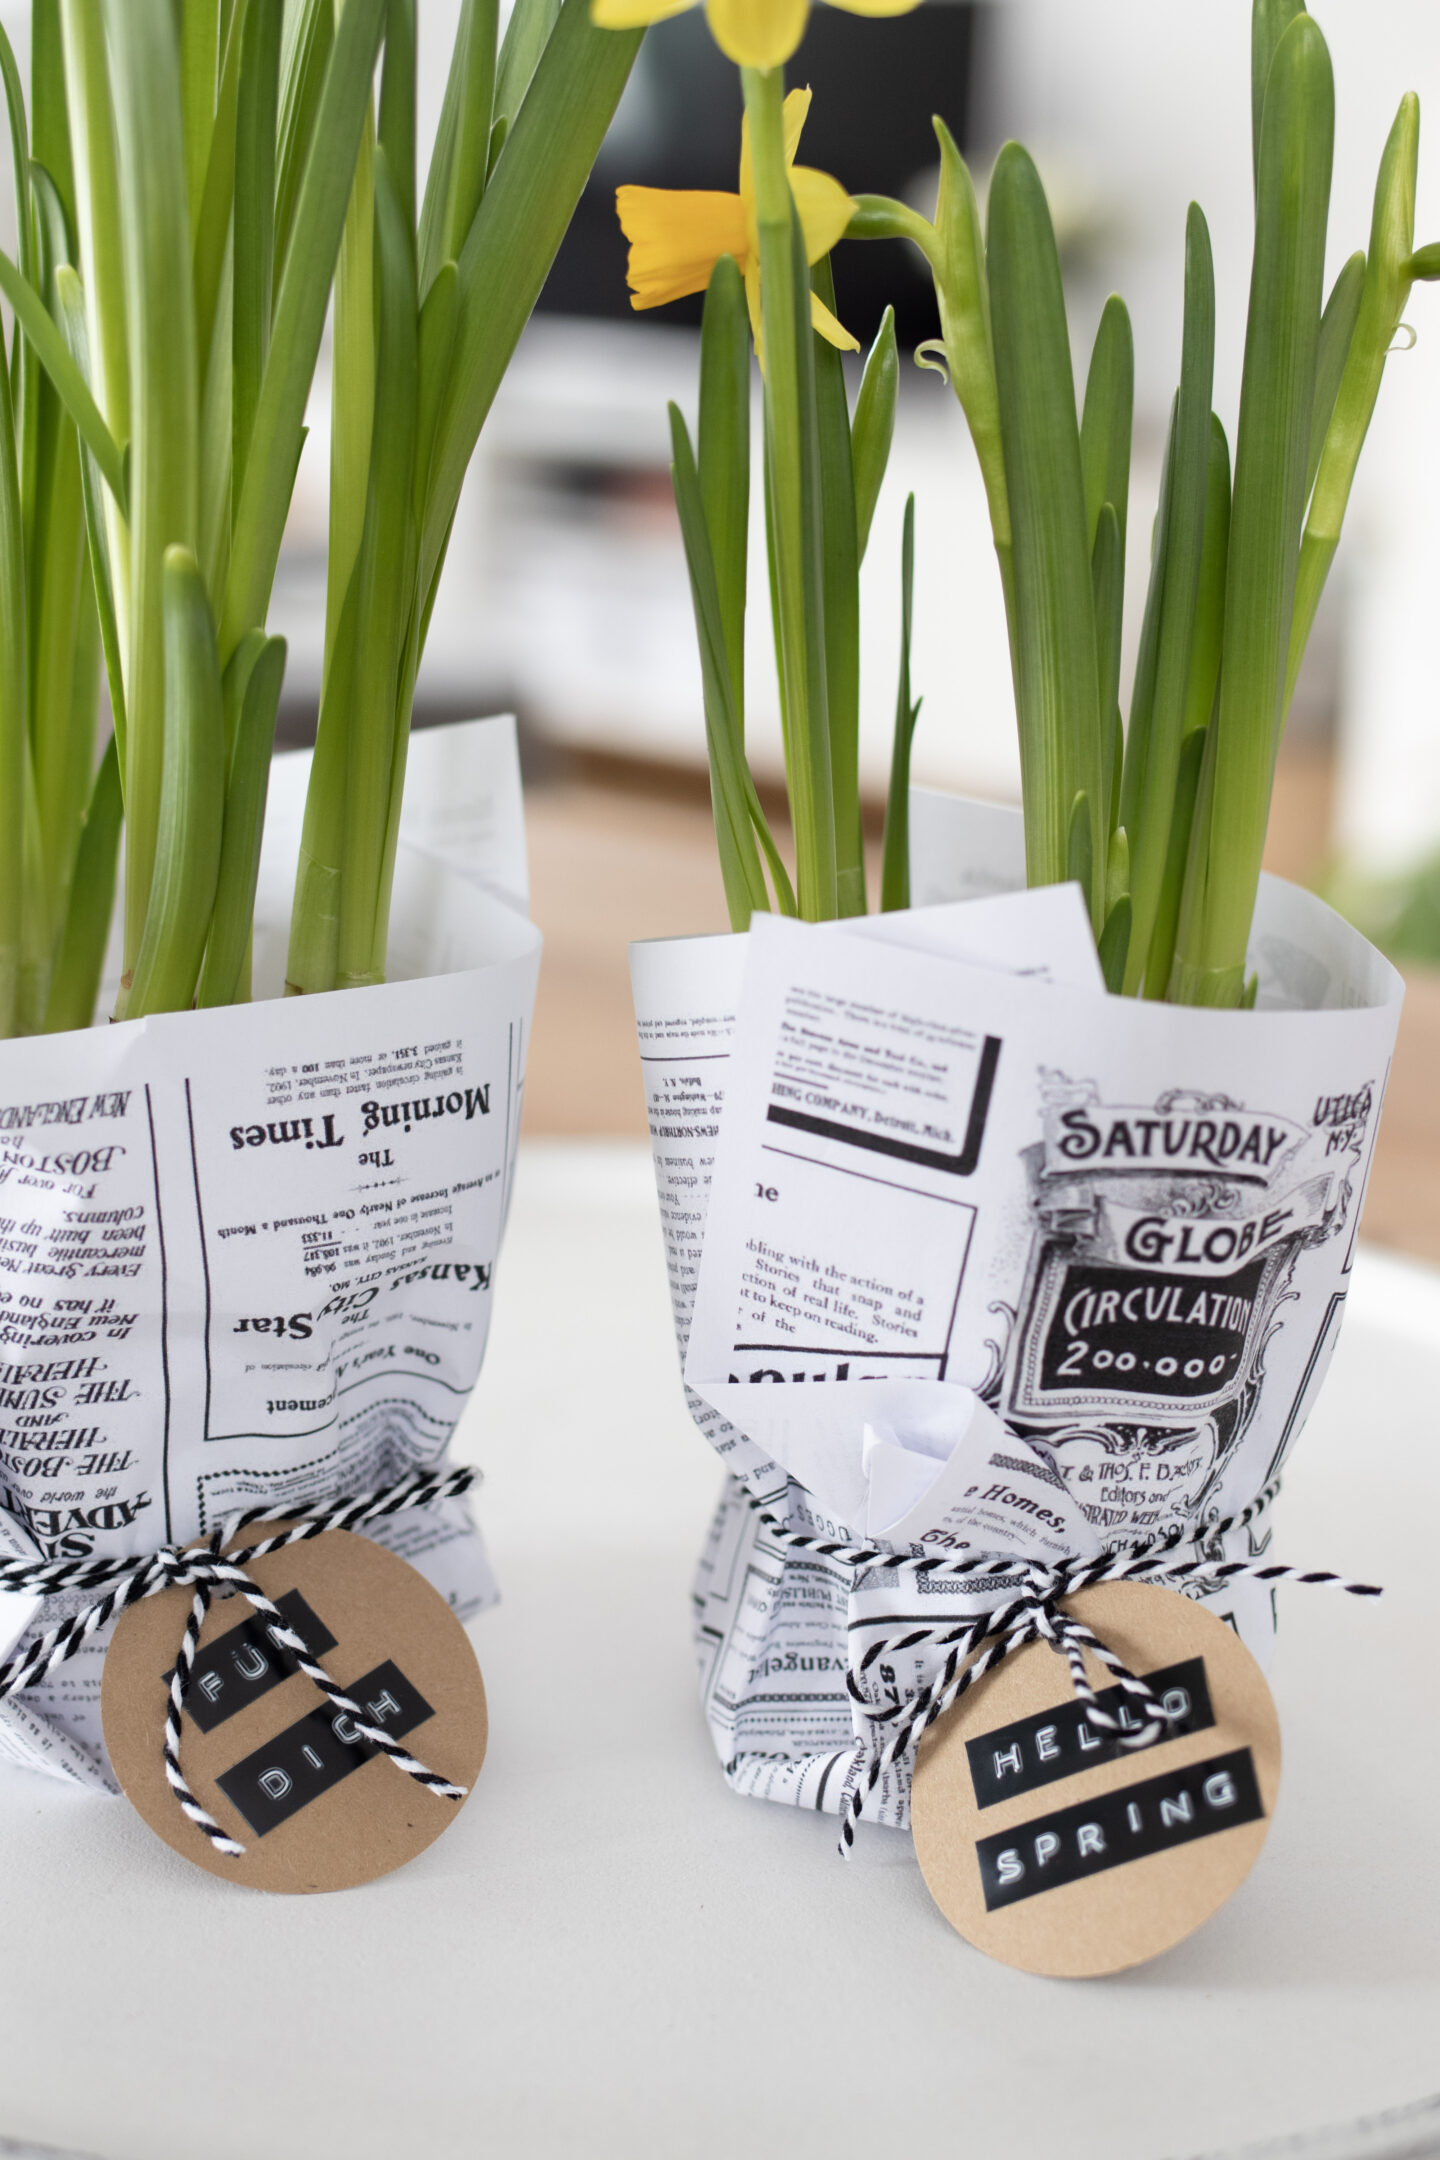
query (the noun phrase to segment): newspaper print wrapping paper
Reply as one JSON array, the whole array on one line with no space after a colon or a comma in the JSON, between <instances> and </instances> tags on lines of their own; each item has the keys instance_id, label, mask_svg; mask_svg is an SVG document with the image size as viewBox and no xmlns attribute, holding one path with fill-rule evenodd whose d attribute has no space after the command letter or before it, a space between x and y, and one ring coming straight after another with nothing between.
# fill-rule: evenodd
<instances>
[{"instance_id":1,"label":"newspaper print wrapping paper","mask_svg":"<svg viewBox=\"0 0 1440 2160\"><path fill-rule=\"evenodd\" d=\"M230 1511L252 1505L320 1503L439 1463L480 1368L514 1163L540 939L527 917L525 852L514 724L501 719L418 733L412 747L386 986L300 999L280 996L308 753L276 761L257 909L256 1003L7 1043L0 1054L0 1526L10 1551L56 1558L125 1555L212 1530ZM103 1635L38 1689L0 1705L0 1756L96 1786L111 1786L98 1724ZM376 1535L419 1568L465 1617L496 1595L466 1504L455 1500L377 1528ZM38 1600L5 1599L0 1631L11 1642L37 1621ZM44 1625L86 1601L80 1593L46 1602Z\"/></svg>"},{"instance_id":2,"label":"newspaper print wrapping paper","mask_svg":"<svg viewBox=\"0 0 1440 2160\"><path fill-rule=\"evenodd\" d=\"M1402 995L1398 976L1370 946L1313 896L1266 878L1251 947L1261 986L1254 1014L1207 1013L1104 997L1077 888L1025 892L1019 814L916 792L912 828L915 911L819 928L758 916L751 936L635 947L632 972L675 1314L692 1414L736 1478L806 1532L1046 1558L1213 1523L1249 1502L1284 1462L1320 1385L1337 1334ZM740 1791L834 1811L856 1766L857 1725L843 1683L853 1634L960 1617L995 1601L983 1581L967 1594L878 1567L860 1579L769 1540L742 1491L727 1486L699 1572L696 1626L706 1713L728 1778ZM1244 1583L1213 1602L1265 1662L1274 1630L1269 1595ZM894 1825L909 1820L904 1770L879 1789L871 1812ZM1227 1557L1264 1548L1264 1520L1225 1543ZM913 1685L927 1668L923 1648L891 1685Z\"/></svg>"}]
</instances>

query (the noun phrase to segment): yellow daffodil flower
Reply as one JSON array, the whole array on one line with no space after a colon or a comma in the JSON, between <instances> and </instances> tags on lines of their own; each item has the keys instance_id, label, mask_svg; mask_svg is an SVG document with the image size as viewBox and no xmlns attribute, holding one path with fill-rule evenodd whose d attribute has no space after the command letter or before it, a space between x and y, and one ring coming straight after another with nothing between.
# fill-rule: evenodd
<instances>
[{"instance_id":1,"label":"yellow daffodil flower","mask_svg":"<svg viewBox=\"0 0 1440 2160\"><path fill-rule=\"evenodd\" d=\"M625 186L617 189L617 211L630 248L627 276L634 310L646 310L705 290L717 260L732 255L743 273L756 352L762 351L759 243L748 119L743 124L738 194ZM786 160L810 264L828 254L844 233L857 206L845 190L831 175L794 163L812 92L796 89L787 96L784 107ZM813 293L812 318L816 330L840 350L859 350L858 343Z\"/></svg>"},{"instance_id":2,"label":"yellow daffodil flower","mask_svg":"<svg viewBox=\"0 0 1440 2160\"><path fill-rule=\"evenodd\" d=\"M766 70L784 64L798 48L807 26L811 0L704 0L708 22L715 40L730 59L740 65ZM698 4L700 0L592 0L592 19L600 28L635 29L666 19ZM871 17L892 17L911 11L921 0L831 0L831 4L855 14Z\"/></svg>"}]
</instances>

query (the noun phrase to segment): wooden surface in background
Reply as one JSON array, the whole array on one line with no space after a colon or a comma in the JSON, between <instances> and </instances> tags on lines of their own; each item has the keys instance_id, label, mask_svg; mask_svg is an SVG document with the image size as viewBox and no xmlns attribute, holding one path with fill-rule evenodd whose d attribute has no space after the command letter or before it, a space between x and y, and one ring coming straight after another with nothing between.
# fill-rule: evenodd
<instances>
[{"instance_id":1,"label":"wooden surface in background","mask_svg":"<svg viewBox=\"0 0 1440 2160\"><path fill-rule=\"evenodd\" d=\"M527 1074L524 1130L529 1134L645 1134L646 1125L630 993L627 947L631 940L729 929L708 801L699 791L658 791L565 779L526 789L533 917L544 933L545 945Z\"/></svg>"},{"instance_id":2,"label":"wooden surface in background","mask_svg":"<svg viewBox=\"0 0 1440 2160\"><path fill-rule=\"evenodd\" d=\"M707 797L686 779L613 769L540 783L527 796L534 916L547 938L528 1070L525 1127L527 1134L643 1134L646 1130L630 999L626 948L630 939L722 931L728 927ZM1412 970L1364 1223L1368 1239L1440 1262L1440 1138L1433 1113L1434 1078L1440 1067L1440 973ZM1281 758L1266 867L1303 881L1323 870L1330 823L1331 769L1324 751L1296 750Z\"/></svg>"}]
</instances>

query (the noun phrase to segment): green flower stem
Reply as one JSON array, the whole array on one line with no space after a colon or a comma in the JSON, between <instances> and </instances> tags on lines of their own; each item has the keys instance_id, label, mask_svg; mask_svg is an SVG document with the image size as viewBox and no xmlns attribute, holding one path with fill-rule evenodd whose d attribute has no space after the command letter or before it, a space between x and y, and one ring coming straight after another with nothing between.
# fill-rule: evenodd
<instances>
[{"instance_id":1,"label":"green flower stem","mask_svg":"<svg viewBox=\"0 0 1440 2160\"><path fill-rule=\"evenodd\" d=\"M782 70L742 69L742 88L749 122L760 258L765 389L777 628L800 913L807 920L833 919L838 909L835 820L825 663L823 516L808 273L785 157Z\"/></svg>"},{"instance_id":2,"label":"green flower stem","mask_svg":"<svg viewBox=\"0 0 1440 2160\"><path fill-rule=\"evenodd\" d=\"M338 957L342 853L344 845L347 781L347 720L352 706L355 660L355 628L359 591L358 579L352 579L330 651L302 830L287 961L286 994L314 994L335 988Z\"/></svg>"},{"instance_id":3,"label":"green flower stem","mask_svg":"<svg viewBox=\"0 0 1440 2160\"><path fill-rule=\"evenodd\" d=\"M838 349L811 333L815 379L823 528L824 648L835 842L837 913L844 918L868 911L859 784L860 652L859 536L851 429L842 359ZM811 271L812 286L825 306L835 313L835 292L829 262L822 259Z\"/></svg>"},{"instance_id":4,"label":"green flower stem","mask_svg":"<svg viewBox=\"0 0 1440 2160\"><path fill-rule=\"evenodd\" d=\"M125 751L125 689L120 626L117 615L107 512L115 508L97 462L82 435L80 445L81 489L87 539L88 565L111 706L118 764L123 779ZM57 306L70 354L82 376L88 380L89 366L88 332L84 296L80 281L72 269L62 265L55 274Z\"/></svg>"},{"instance_id":5,"label":"green flower stem","mask_svg":"<svg viewBox=\"0 0 1440 2160\"><path fill-rule=\"evenodd\" d=\"M1144 991L1146 998L1163 1000L1173 966L1175 938L1206 743L1210 731L1206 725L1189 732L1181 746L1173 807L1168 834L1167 857L1151 933Z\"/></svg>"},{"instance_id":6,"label":"green flower stem","mask_svg":"<svg viewBox=\"0 0 1440 2160\"><path fill-rule=\"evenodd\" d=\"M149 913L160 816L165 735L164 560L172 545L195 549L198 541L197 445L198 433L191 246L187 205L179 60L171 0L104 0L115 122L133 413L130 517L132 577L128 647L124 979L135 969Z\"/></svg>"},{"instance_id":7,"label":"green flower stem","mask_svg":"<svg viewBox=\"0 0 1440 2160\"><path fill-rule=\"evenodd\" d=\"M210 933L196 994L197 1007L239 1002L249 956L270 767L286 653L284 641L255 632L242 641L227 670L223 690L227 733L233 716L233 740L227 741L227 778L220 860ZM231 673L243 675L243 687L232 694Z\"/></svg>"},{"instance_id":8,"label":"green flower stem","mask_svg":"<svg viewBox=\"0 0 1440 2160\"><path fill-rule=\"evenodd\" d=\"M459 275L454 261L443 263L422 300L419 323L419 386L413 499L417 530L422 523L429 494L435 443L441 407L454 355L459 309Z\"/></svg>"},{"instance_id":9,"label":"green flower stem","mask_svg":"<svg viewBox=\"0 0 1440 2160\"><path fill-rule=\"evenodd\" d=\"M377 138L385 153L389 177L404 224L413 244L416 230L416 103L417 39L416 0L389 0L386 23Z\"/></svg>"},{"instance_id":10,"label":"green flower stem","mask_svg":"<svg viewBox=\"0 0 1440 2160\"><path fill-rule=\"evenodd\" d=\"M1172 403L1160 475L1158 503L1152 530L1150 564L1125 741L1118 823L1128 833L1137 830L1145 796L1145 775L1163 615L1167 551L1171 527L1169 507L1174 481L1176 400Z\"/></svg>"},{"instance_id":11,"label":"green flower stem","mask_svg":"<svg viewBox=\"0 0 1440 2160\"><path fill-rule=\"evenodd\" d=\"M1191 204L1187 222L1185 308L1181 379L1173 424L1164 588L1142 799L1135 825L1126 828L1130 844L1132 916L1123 990L1136 995L1143 982L1169 849L1169 836L1185 722L1200 575L1209 462L1215 316L1213 269L1208 229L1198 206Z\"/></svg>"},{"instance_id":12,"label":"green flower stem","mask_svg":"<svg viewBox=\"0 0 1440 2160\"><path fill-rule=\"evenodd\" d=\"M1255 190L1258 199L1264 104L1273 61L1280 42L1293 20L1305 13L1305 0L1252 0L1251 41L1252 163Z\"/></svg>"},{"instance_id":13,"label":"green flower stem","mask_svg":"<svg viewBox=\"0 0 1440 2160\"><path fill-rule=\"evenodd\" d=\"M32 154L52 178L61 200L73 220L75 185L66 106L59 0L31 0L31 86Z\"/></svg>"},{"instance_id":14,"label":"green flower stem","mask_svg":"<svg viewBox=\"0 0 1440 2160\"><path fill-rule=\"evenodd\" d=\"M880 905L882 912L907 909L911 902L908 811L909 805L911 750L920 707L911 696L911 646L912 642L915 502L913 493L907 497L902 534L902 600L900 665L883 845Z\"/></svg>"},{"instance_id":15,"label":"green flower stem","mask_svg":"<svg viewBox=\"0 0 1440 2160\"><path fill-rule=\"evenodd\" d=\"M249 9L243 2L232 9L221 65L199 219L193 248L197 351L203 368L209 364L220 291L229 257L236 175L237 125L241 62Z\"/></svg>"},{"instance_id":16,"label":"green flower stem","mask_svg":"<svg viewBox=\"0 0 1440 2160\"><path fill-rule=\"evenodd\" d=\"M898 397L899 360L893 307L887 306L867 359L851 425L851 438L858 556L864 562L874 514L892 446Z\"/></svg>"},{"instance_id":17,"label":"green flower stem","mask_svg":"<svg viewBox=\"0 0 1440 2160\"><path fill-rule=\"evenodd\" d=\"M93 771L98 690L99 640L85 563L85 517L77 434L48 378L37 370L35 397L37 424L35 498L28 549L30 735L38 843L35 934L41 975L48 973L49 955L62 918ZM37 169L32 182L37 209L38 271L57 310L56 281L68 242L65 213L52 182Z\"/></svg>"},{"instance_id":18,"label":"green flower stem","mask_svg":"<svg viewBox=\"0 0 1440 2160\"><path fill-rule=\"evenodd\" d=\"M1184 727L1185 736L1208 725L1213 716L1223 645L1226 579L1228 562L1231 480L1229 445L1222 424L1212 411L1211 415L1200 571Z\"/></svg>"},{"instance_id":19,"label":"green flower stem","mask_svg":"<svg viewBox=\"0 0 1440 2160\"><path fill-rule=\"evenodd\" d=\"M1097 649L1097 674L1101 735L1101 774L1105 789L1105 803L1100 825L1101 837L1112 844L1117 833L1119 785L1123 756L1119 698L1123 612L1123 545L1115 506L1108 498L1099 508L1091 554L1091 565ZM1126 839L1126 862L1130 854Z\"/></svg>"},{"instance_id":20,"label":"green flower stem","mask_svg":"<svg viewBox=\"0 0 1440 2160\"><path fill-rule=\"evenodd\" d=\"M1346 261L1335 281L1322 316L1317 357L1316 381L1307 464L1306 499L1311 499L1352 344L1366 280L1366 255L1358 250Z\"/></svg>"},{"instance_id":21,"label":"green flower stem","mask_svg":"<svg viewBox=\"0 0 1440 2160\"><path fill-rule=\"evenodd\" d=\"M281 267L275 300L269 354L258 398L245 471L238 493L220 635L222 665L246 630L264 621L304 435L304 409L317 358L383 26L385 0L346 0L326 67L291 224L284 246L278 215L274 245Z\"/></svg>"},{"instance_id":22,"label":"green flower stem","mask_svg":"<svg viewBox=\"0 0 1440 2160\"><path fill-rule=\"evenodd\" d=\"M498 0L467 0L457 40L455 77L457 88L454 146L446 169L440 261L457 259L479 208L487 178L497 65Z\"/></svg>"},{"instance_id":23,"label":"green flower stem","mask_svg":"<svg viewBox=\"0 0 1440 2160\"><path fill-rule=\"evenodd\" d=\"M943 353L951 385L965 414L982 475L1010 631L1013 663L1015 651L1014 554L996 378L986 252L974 186L969 170L944 122L936 118L934 125L940 152L940 179L934 225L909 206L886 197L861 195L845 237L852 239L904 239L921 249L931 270L941 322Z\"/></svg>"},{"instance_id":24,"label":"green flower stem","mask_svg":"<svg viewBox=\"0 0 1440 2160\"><path fill-rule=\"evenodd\" d=\"M16 1015L16 1033L24 1035L34 1034L41 1026L47 994L53 943L46 919L45 837L42 832L34 781L34 757L27 754L24 789L22 851L22 921L19 980Z\"/></svg>"},{"instance_id":25,"label":"green flower stem","mask_svg":"<svg viewBox=\"0 0 1440 2160\"><path fill-rule=\"evenodd\" d=\"M230 486L237 492L242 488L255 416L270 347L274 260L274 194L277 143L281 0L249 0L243 25L235 129L231 280L231 431Z\"/></svg>"},{"instance_id":26,"label":"green flower stem","mask_svg":"<svg viewBox=\"0 0 1440 2160\"><path fill-rule=\"evenodd\" d=\"M43 293L45 281L37 262L37 242L42 236L31 172L28 126L20 72L8 39L0 35L0 66L8 121L16 212L20 276L30 286ZM37 487L39 399L42 377L32 345L22 338L15 347L11 386L26 554L32 546Z\"/></svg>"},{"instance_id":27,"label":"green flower stem","mask_svg":"<svg viewBox=\"0 0 1440 2160\"><path fill-rule=\"evenodd\" d=\"M1419 101L1412 93L1403 98L1383 153L1375 192L1369 248L1345 360L1314 473L1314 487L1301 546L1280 725L1288 710L1308 639L1338 541L1357 465L1377 400L1387 354L1395 338L1410 290L1418 155Z\"/></svg>"},{"instance_id":28,"label":"green flower stem","mask_svg":"<svg viewBox=\"0 0 1440 2160\"><path fill-rule=\"evenodd\" d=\"M698 475L738 730L743 742L745 703L745 628L747 595L750 488L750 331L743 279L733 257L719 259L709 281L702 321L698 437Z\"/></svg>"},{"instance_id":29,"label":"green flower stem","mask_svg":"<svg viewBox=\"0 0 1440 2160\"><path fill-rule=\"evenodd\" d=\"M115 895L123 808L116 741L112 735L94 782L79 841L64 923L61 928L43 1021L44 1033L90 1027L94 1019Z\"/></svg>"},{"instance_id":30,"label":"green flower stem","mask_svg":"<svg viewBox=\"0 0 1440 2160\"><path fill-rule=\"evenodd\" d=\"M377 982L385 980L388 956L390 914L416 682L426 625L413 615L404 628L392 734L388 821L385 826L372 931L371 957L372 979Z\"/></svg>"},{"instance_id":31,"label":"green flower stem","mask_svg":"<svg viewBox=\"0 0 1440 2160\"><path fill-rule=\"evenodd\" d=\"M1202 548L1179 765L1169 826L1165 866L1150 936L1143 986L1144 997L1163 1001L1171 979L1178 918L1198 794L1202 750L1213 716L1223 641L1230 502L1230 466L1228 444L1220 421L1211 413Z\"/></svg>"},{"instance_id":32,"label":"green flower stem","mask_svg":"<svg viewBox=\"0 0 1440 2160\"><path fill-rule=\"evenodd\" d=\"M31 670L31 735L36 800L42 835L43 917L47 942L55 936L62 918L93 769L100 663L99 629L85 565L85 524L73 430L67 429L61 444L62 462L47 491L43 554L31 557L35 565Z\"/></svg>"},{"instance_id":33,"label":"green flower stem","mask_svg":"<svg viewBox=\"0 0 1440 2160\"><path fill-rule=\"evenodd\" d=\"M932 259L945 351L953 386L967 417L984 483L1013 646L1015 631L1014 549L1006 462L1003 448L986 249L973 182L967 166L947 128L938 119L934 124L941 155L935 226L937 250Z\"/></svg>"},{"instance_id":34,"label":"green flower stem","mask_svg":"<svg viewBox=\"0 0 1440 2160\"><path fill-rule=\"evenodd\" d=\"M743 737L744 625L747 570L750 417L749 408L750 329L744 287L736 263L727 256L716 263L708 285L702 331L698 462L678 407L670 405L673 486L689 573L701 669L712 805L722 877L732 928L747 930L754 910L770 908L767 866L780 912L795 914L794 893L770 832L745 758Z\"/></svg>"},{"instance_id":35,"label":"green flower stem","mask_svg":"<svg viewBox=\"0 0 1440 2160\"><path fill-rule=\"evenodd\" d=\"M60 19L74 179L80 274L88 325L89 380L110 437L118 446L129 442L132 433L130 367L117 153L106 53L105 25L95 0L60 0ZM130 542L123 473L111 472L82 424L81 429L108 486L97 502L105 523L118 657L128 680L130 623Z\"/></svg>"},{"instance_id":36,"label":"green flower stem","mask_svg":"<svg viewBox=\"0 0 1440 2160\"><path fill-rule=\"evenodd\" d=\"M180 58L186 186L192 245L199 228L214 118L215 91L220 69L221 0L186 0L179 12Z\"/></svg>"},{"instance_id":37,"label":"green flower stem","mask_svg":"<svg viewBox=\"0 0 1440 2160\"><path fill-rule=\"evenodd\" d=\"M375 433L365 531L355 574L359 593L342 877L337 987L359 986L383 979L375 964L378 913L394 767L397 699L415 577L415 542L412 493L418 390L418 338L413 233L390 181L385 151L377 148L375 166L378 343L375 399L383 423Z\"/></svg>"},{"instance_id":38,"label":"green flower stem","mask_svg":"<svg viewBox=\"0 0 1440 2160\"><path fill-rule=\"evenodd\" d=\"M12 305L26 344L32 349L49 376L100 467L118 509L123 516L127 493L123 451L108 427L83 376L74 365L64 339L26 274L0 251L0 289Z\"/></svg>"},{"instance_id":39,"label":"green flower stem","mask_svg":"<svg viewBox=\"0 0 1440 2160\"><path fill-rule=\"evenodd\" d=\"M1123 734L1118 703L1133 406L1133 338L1128 312L1117 294L1106 301L1093 346L1084 395L1080 439L1096 619L1102 745L1101 768L1105 791L1101 834L1112 841L1120 819L1120 778L1123 767ZM1102 533L1107 506L1115 531Z\"/></svg>"},{"instance_id":40,"label":"green flower stem","mask_svg":"<svg viewBox=\"0 0 1440 2160\"><path fill-rule=\"evenodd\" d=\"M1103 770L1097 651L1084 484L1069 342L1053 227L1034 163L1018 144L1011 143L998 157L990 192L988 264L995 374L1014 557L1014 637L1028 877L1031 884L1061 881L1080 867L1097 939L1103 926L1103 878L1109 839L1099 831L1109 777ZM1076 805L1084 801L1084 844L1075 846Z\"/></svg>"},{"instance_id":41,"label":"green flower stem","mask_svg":"<svg viewBox=\"0 0 1440 2160\"><path fill-rule=\"evenodd\" d=\"M1132 330L1128 310L1117 294L1108 297L1096 335L1087 376L1081 425L1081 449L1089 539L1093 551L1101 507L1108 501L1116 516L1122 576L1126 541L1133 414L1134 359Z\"/></svg>"},{"instance_id":42,"label":"green flower stem","mask_svg":"<svg viewBox=\"0 0 1440 2160\"><path fill-rule=\"evenodd\" d=\"M332 422L327 567L326 624L322 684L328 676L333 645L363 535L370 463L375 390L374 290L374 121L367 109L335 276L332 378Z\"/></svg>"},{"instance_id":43,"label":"green flower stem","mask_svg":"<svg viewBox=\"0 0 1440 2160\"><path fill-rule=\"evenodd\" d=\"M8 631L0 643L0 1038L16 1033L19 1009L24 903L24 864L27 778L28 682L24 543L17 448L9 387L0 381L0 617Z\"/></svg>"},{"instance_id":44,"label":"green flower stem","mask_svg":"<svg viewBox=\"0 0 1440 2160\"><path fill-rule=\"evenodd\" d=\"M221 681L214 626L204 581L193 553L178 546L165 550L162 569L164 763L156 862L149 913L124 1004L124 1018L190 1008L210 929L221 859L225 808L225 735Z\"/></svg>"},{"instance_id":45,"label":"green flower stem","mask_svg":"<svg viewBox=\"0 0 1440 2160\"><path fill-rule=\"evenodd\" d=\"M24 696L27 712L6 752L8 804L3 818L7 892L19 886L18 980L4 1020L7 1031L30 1033L43 1028L57 939L67 910L94 765L99 659L98 627L86 573L86 516L81 459L71 407L78 406L114 481L125 485L120 451L97 409L61 326L72 269L74 168L70 150L58 11L54 0L39 0L32 17L32 84L36 122L33 161L28 153L24 91L9 43L0 32L0 59L17 196L19 263L2 265L18 321L12 363L0 386L13 434L19 497L19 575L11 567L0 611L5 627L10 691Z\"/></svg>"},{"instance_id":46,"label":"green flower stem","mask_svg":"<svg viewBox=\"0 0 1440 2160\"><path fill-rule=\"evenodd\" d=\"M496 79L494 110L496 125L512 126L530 87L567 0L516 0L500 51Z\"/></svg>"},{"instance_id":47,"label":"green flower stem","mask_svg":"<svg viewBox=\"0 0 1440 2160\"><path fill-rule=\"evenodd\" d=\"M1277 44L1266 84L1259 156L1255 245L1231 509L1223 653L1213 743L1213 783L1202 789L1178 929L1169 996L1179 1002L1234 1007L1244 994L1246 952L1263 853L1291 634L1319 336L1333 137L1333 82L1327 48L1315 22L1303 13L1293 20Z\"/></svg>"},{"instance_id":48,"label":"green flower stem","mask_svg":"<svg viewBox=\"0 0 1440 2160\"><path fill-rule=\"evenodd\" d=\"M333 48L337 11L333 0L296 0L296 4L286 6L281 58L281 85L275 223L277 261L283 262L287 252L301 184L311 144L328 62Z\"/></svg>"},{"instance_id":49,"label":"green flower stem","mask_svg":"<svg viewBox=\"0 0 1440 2160\"><path fill-rule=\"evenodd\" d=\"M769 899L745 796L740 724L725 645L723 612L698 473L683 418L673 403L670 408L673 484L690 577L702 676L712 805L722 878L732 929L747 930L752 912L769 908Z\"/></svg>"}]
</instances>

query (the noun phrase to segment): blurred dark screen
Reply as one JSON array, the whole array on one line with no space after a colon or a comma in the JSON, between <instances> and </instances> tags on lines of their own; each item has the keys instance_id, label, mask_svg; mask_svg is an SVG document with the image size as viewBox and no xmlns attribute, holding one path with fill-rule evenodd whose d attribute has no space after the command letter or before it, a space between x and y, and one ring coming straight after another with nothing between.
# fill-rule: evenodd
<instances>
[{"instance_id":1,"label":"blurred dark screen","mask_svg":"<svg viewBox=\"0 0 1440 2160\"><path fill-rule=\"evenodd\" d=\"M908 196L916 179L938 164L931 115L938 112L966 150L974 68L976 7L965 0L933 0L909 16L868 20L823 5L814 8L804 43L786 71L791 86L810 86L815 96L798 160L830 172L852 191ZM736 189L741 122L738 71L715 46L698 8L649 30L630 85L539 304L547 312L616 318L631 316L625 277L626 245L615 214L614 189L622 183L685 189ZM842 243L833 258L839 310L848 328L868 346L887 303L895 304L900 345L908 349L939 333L933 293L909 249L886 243ZM656 320L699 325L702 299L698 296L656 311ZM931 211L933 194L917 205Z\"/></svg>"}]
</instances>

